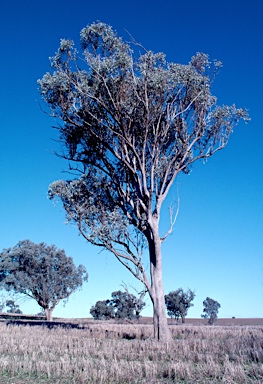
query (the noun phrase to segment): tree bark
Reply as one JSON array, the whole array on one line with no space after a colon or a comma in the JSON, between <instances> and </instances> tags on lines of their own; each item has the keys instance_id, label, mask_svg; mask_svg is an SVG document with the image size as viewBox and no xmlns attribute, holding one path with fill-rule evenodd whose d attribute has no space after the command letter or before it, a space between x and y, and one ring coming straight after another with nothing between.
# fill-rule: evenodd
<instances>
[{"instance_id":1,"label":"tree bark","mask_svg":"<svg viewBox=\"0 0 263 384\"><path fill-rule=\"evenodd\" d=\"M172 340L171 333L168 324L167 320L162 277L162 261L161 246L161 242L160 238L158 234L158 225L156 222L155 227L156 228L152 227L152 238L149 242L150 262L151 284L151 288L150 295L153 305L154 338L163 342L168 342Z\"/></svg>"},{"instance_id":2,"label":"tree bark","mask_svg":"<svg viewBox=\"0 0 263 384\"><path fill-rule=\"evenodd\" d=\"M52 317L53 309L47 308L45 309L46 319L48 321L53 321L53 315Z\"/></svg>"}]
</instances>

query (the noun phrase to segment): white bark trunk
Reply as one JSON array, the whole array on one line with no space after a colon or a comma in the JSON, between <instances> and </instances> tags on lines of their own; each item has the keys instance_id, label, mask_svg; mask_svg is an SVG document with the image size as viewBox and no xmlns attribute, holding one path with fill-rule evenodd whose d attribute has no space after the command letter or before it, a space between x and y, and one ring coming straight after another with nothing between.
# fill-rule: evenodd
<instances>
[{"instance_id":1,"label":"white bark trunk","mask_svg":"<svg viewBox=\"0 0 263 384\"><path fill-rule=\"evenodd\" d=\"M52 317L53 311L53 309L46 308L45 310L46 318L47 321L53 321L53 315Z\"/></svg>"},{"instance_id":2,"label":"white bark trunk","mask_svg":"<svg viewBox=\"0 0 263 384\"><path fill-rule=\"evenodd\" d=\"M162 262L161 245L161 241L158 232L158 224L157 219L154 226L152 226L152 233L153 237L149 242L150 262L151 282L151 290L150 295L153 305L154 332L154 336L157 340L167 342L171 341L171 335L167 320L162 277Z\"/></svg>"}]
</instances>

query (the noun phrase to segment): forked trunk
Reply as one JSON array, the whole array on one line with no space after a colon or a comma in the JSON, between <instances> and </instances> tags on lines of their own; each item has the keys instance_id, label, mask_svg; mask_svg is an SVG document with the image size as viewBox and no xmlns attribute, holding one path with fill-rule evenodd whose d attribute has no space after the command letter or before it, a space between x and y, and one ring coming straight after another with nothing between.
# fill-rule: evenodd
<instances>
[{"instance_id":1,"label":"forked trunk","mask_svg":"<svg viewBox=\"0 0 263 384\"><path fill-rule=\"evenodd\" d=\"M45 310L46 318L47 321L53 321L53 315L52 317L53 311L53 309L46 308Z\"/></svg>"},{"instance_id":2,"label":"forked trunk","mask_svg":"<svg viewBox=\"0 0 263 384\"><path fill-rule=\"evenodd\" d=\"M161 242L157 232L157 230L154 234L152 241L149 242L150 259L151 283L151 290L150 295L153 305L154 336L154 338L160 341L168 342L171 341L171 333L168 325L166 313L166 308L165 304L163 284L162 277L162 263L161 246Z\"/></svg>"}]
</instances>

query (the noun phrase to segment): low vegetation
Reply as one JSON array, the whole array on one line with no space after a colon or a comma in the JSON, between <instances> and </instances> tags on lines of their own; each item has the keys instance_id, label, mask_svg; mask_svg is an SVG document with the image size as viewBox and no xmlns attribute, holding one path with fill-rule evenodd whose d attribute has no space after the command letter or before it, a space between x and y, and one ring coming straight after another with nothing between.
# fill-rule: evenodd
<instances>
[{"instance_id":1,"label":"low vegetation","mask_svg":"<svg viewBox=\"0 0 263 384\"><path fill-rule=\"evenodd\" d=\"M152 339L153 331L151 324L122 324L111 322L91 322L59 323L48 323L39 326L37 322L19 324L12 322L0 322L0 383L26 384L41 383L64 384L105 383L234 383L263 383L263 326L214 326L174 325L170 327L173 339L172 343L161 343Z\"/></svg>"}]
</instances>

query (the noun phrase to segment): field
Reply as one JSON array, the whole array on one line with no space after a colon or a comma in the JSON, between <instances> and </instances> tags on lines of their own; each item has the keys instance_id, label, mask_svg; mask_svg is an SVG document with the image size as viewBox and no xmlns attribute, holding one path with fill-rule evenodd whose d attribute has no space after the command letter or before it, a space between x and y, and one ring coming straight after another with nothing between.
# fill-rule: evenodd
<instances>
[{"instance_id":1,"label":"field","mask_svg":"<svg viewBox=\"0 0 263 384\"><path fill-rule=\"evenodd\" d=\"M0 321L0 384L47 384L124 383L207 383L246 384L263 382L263 330L262 319L220 319L215 326L206 326L204 320L196 319L188 319L185 325L170 325L174 341L168 344L155 342L152 338L152 330L151 319L143 319L141 324L86 321L69 321L49 323L22 320Z\"/></svg>"}]
</instances>

